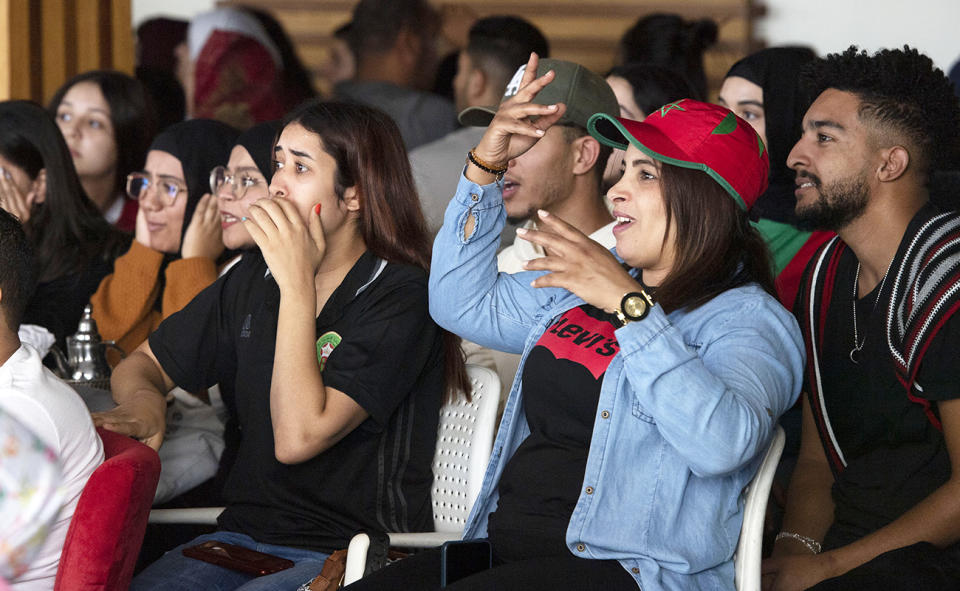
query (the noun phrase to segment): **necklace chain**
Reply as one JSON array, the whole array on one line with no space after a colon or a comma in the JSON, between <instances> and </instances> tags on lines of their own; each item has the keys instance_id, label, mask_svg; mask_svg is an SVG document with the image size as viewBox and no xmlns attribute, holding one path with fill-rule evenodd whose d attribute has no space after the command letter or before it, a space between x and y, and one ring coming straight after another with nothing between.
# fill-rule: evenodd
<instances>
[{"instance_id":1,"label":"necklace chain","mask_svg":"<svg viewBox=\"0 0 960 591\"><path fill-rule=\"evenodd\" d=\"M858 284L861 267L859 260L853 282L852 305L854 346L851 350L849 356L851 361L855 364L859 364L859 354L865 343L866 335L860 340L858 332L857 314L856 303L857 305ZM893 261L891 260L883 276L871 310L871 315L875 312L881 297L887 276L892 265Z\"/></svg>"}]
</instances>

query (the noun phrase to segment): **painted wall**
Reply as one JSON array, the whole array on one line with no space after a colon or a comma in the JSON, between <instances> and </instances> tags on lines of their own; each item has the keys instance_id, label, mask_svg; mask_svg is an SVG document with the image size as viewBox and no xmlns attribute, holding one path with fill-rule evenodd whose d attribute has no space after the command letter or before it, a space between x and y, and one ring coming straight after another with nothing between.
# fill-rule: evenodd
<instances>
[{"instance_id":1,"label":"painted wall","mask_svg":"<svg viewBox=\"0 0 960 591\"><path fill-rule=\"evenodd\" d=\"M804 43L812 47L819 53L841 51L853 43L871 51L883 47L896 47L907 43L916 47L931 57L938 66L946 70L960 57L960 0L875 0L868 2L853 0L758 0L767 6L767 16L759 20L757 34L771 45ZM134 25L149 17L164 15L185 18L214 7L216 0L131 0Z\"/></svg>"},{"instance_id":2,"label":"painted wall","mask_svg":"<svg viewBox=\"0 0 960 591\"><path fill-rule=\"evenodd\" d=\"M938 66L946 71L960 58L960 0L874 0L870 3L853 0L759 0L767 6L767 16L759 20L757 34L771 45L804 43L821 54L842 51L853 43L871 51L884 47L900 47L906 43L931 57Z\"/></svg>"}]
</instances>

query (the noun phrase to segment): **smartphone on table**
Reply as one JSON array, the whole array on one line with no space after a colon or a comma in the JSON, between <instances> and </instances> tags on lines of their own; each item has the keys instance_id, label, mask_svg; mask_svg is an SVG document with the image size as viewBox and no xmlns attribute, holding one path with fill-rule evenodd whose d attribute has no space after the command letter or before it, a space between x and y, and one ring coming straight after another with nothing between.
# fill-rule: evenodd
<instances>
[{"instance_id":1,"label":"smartphone on table","mask_svg":"<svg viewBox=\"0 0 960 591\"><path fill-rule=\"evenodd\" d=\"M192 558L255 576L261 576L275 573L293 567L296 563L287 559L227 543L212 540L182 550L183 555Z\"/></svg>"},{"instance_id":2,"label":"smartphone on table","mask_svg":"<svg viewBox=\"0 0 960 591\"><path fill-rule=\"evenodd\" d=\"M485 539L472 539L445 542L441 547L441 587L445 587L461 579L492 567L492 552L489 540Z\"/></svg>"}]
</instances>

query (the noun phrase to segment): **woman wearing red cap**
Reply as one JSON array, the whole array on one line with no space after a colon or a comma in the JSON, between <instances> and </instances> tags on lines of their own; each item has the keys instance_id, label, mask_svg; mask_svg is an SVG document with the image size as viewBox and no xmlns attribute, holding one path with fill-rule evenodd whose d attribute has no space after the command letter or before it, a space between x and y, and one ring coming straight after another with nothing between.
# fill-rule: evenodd
<instances>
[{"instance_id":1,"label":"woman wearing red cap","mask_svg":"<svg viewBox=\"0 0 960 591\"><path fill-rule=\"evenodd\" d=\"M560 117L566 106L534 104L537 92L553 80L552 72L535 79L537 59L532 55L518 93L502 105L468 162L435 244L430 286L431 313L439 324L478 343L523 355L480 493L464 531L464 538L489 538L493 566L447 586L451 589L665 589L733 589L733 556L742 523L741 496L773 434L777 418L795 401L801 386L804 353L796 321L775 299L770 267L763 240L750 225L745 211L764 190L769 163L762 144L750 126L722 107L685 99L661 107L641 123L597 114L588 123L597 140L626 150L623 178L609 191L617 219L615 251L608 252L563 221L541 212L538 231L528 230L523 237L542 245L549 255L527 263L528 273L497 274L495 255L505 217L498 177ZM355 589L429 589L438 587L441 553L430 550L360 580Z\"/></svg>"}]
</instances>

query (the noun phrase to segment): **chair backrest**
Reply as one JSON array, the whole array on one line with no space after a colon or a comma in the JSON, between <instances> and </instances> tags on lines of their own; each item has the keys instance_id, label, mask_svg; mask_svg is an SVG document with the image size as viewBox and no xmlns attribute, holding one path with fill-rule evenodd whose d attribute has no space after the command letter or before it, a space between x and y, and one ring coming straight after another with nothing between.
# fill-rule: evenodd
<instances>
[{"instance_id":1,"label":"chair backrest","mask_svg":"<svg viewBox=\"0 0 960 591\"><path fill-rule=\"evenodd\" d=\"M129 586L146 528L148 515L154 496L160 472L160 458L153 449L131 438L102 429L97 430L104 444L105 460L93 473L83 489L68 530L55 582L55 591L103 591L126 590Z\"/></svg>"},{"instance_id":2,"label":"chair backrest","mask_svg":"<svg viewBox=\"0 0 960 591\"><path fill-rule=\"evenodd\" d=\"M763 527L771 485L785 445L785 433L781 426L777 425L771 441L756 474L746 489L744 512L740 536L734 560L735 566L735 586L737 591L760 591L761 573L760 567L762 555Z\"/></svg>"},{"instance_id":3,"label":"chair backrest","mask_svg":"<svg viewBox=\"0 0 960 591\"><path fill-rule=\"evenodd\" d=\"M472 400L468 402L460 396L456 401L446 403L441 409L436 450L433 463L434 483L432 491L432 503L436 530L442 532L459 532L463 530L472 506L478 495L492 448L500 390L500 381L495 371L475 365L467 365L472 391Z\"/></svg>"}]
</instances>

